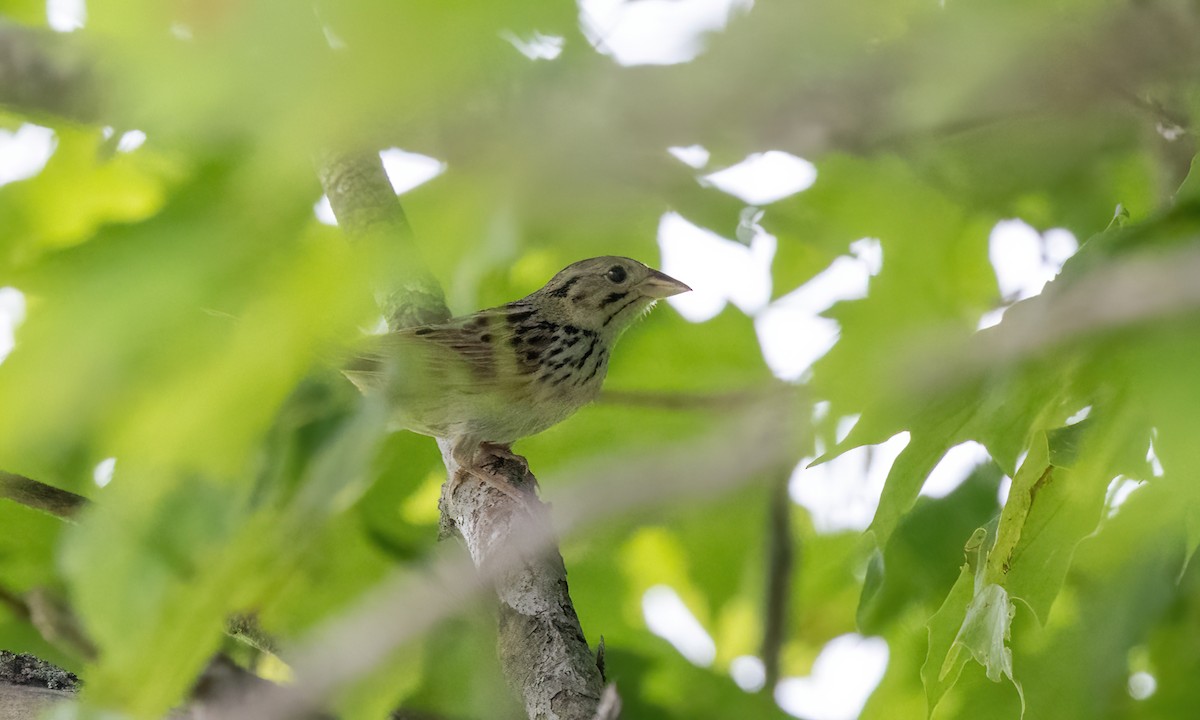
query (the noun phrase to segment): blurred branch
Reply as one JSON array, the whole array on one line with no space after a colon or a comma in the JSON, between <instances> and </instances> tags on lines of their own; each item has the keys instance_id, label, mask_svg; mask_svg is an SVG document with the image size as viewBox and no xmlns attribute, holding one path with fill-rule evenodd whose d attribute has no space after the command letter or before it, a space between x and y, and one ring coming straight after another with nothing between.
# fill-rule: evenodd
<instances>
[{"instance_id":1,"label":"blurred branch","mask_svg":"<svg viewBox=\"0 0 1200 720\"><path fill-rule=\"evenodd\" d=\"M723 411L741 408L754 404L775 393L794 391L794 387L782 384L769 388L751 389L721 393L688 393L606 390L602 392L598 401L607 404L675 410L692 410Z\"/></svg>"},{"instance_id":2,"label":"blurred branch","mask_svg":"<svg viewBox=\"0 0 1200 720\"><path fill-rule=\"evenodd\" d=\"M53 645L82 659L90 661L97 657L97 649L85 632L78 618L63 598L46 588L33 588L23 596L29 613L29 620L43 638Z\"/></svg>"},{"instance_id":3,"label":"blurred branch","mask_svg":"<svg viewBox=\"0 0 1200 720\"><path fill-rule=\"evenodd\" d=\"M101 91L96 79L95 60L90 51L75 38L41 29L31 28L0 20L0 106L7 106L35 115L51 115L81 122L96 122L101 114Z\"/></svg>"},{"instance_id":4,"label":"blurred branch","mask_svg":"<svg viewBox=\"0 0 1200 720\"><path fill-rule=\"evenodd\" d=\"M278 654L278 643L274 638L262 629L255 614L237 614L229 617L226 622L225 632L230 636L261 652L274 654Z\"/></svg>"},{"instance_id":5,"label":"blurred branch","mask_svg":"<svg viewBox=\"0 0 1200 720\"><path fill-rule=\"evenodd\" d=\"M787 619L794 566L794 539L791 524L792 503L788 490L791 473L782 473L774 480L768 503L768 533L766 597L763 636L761 650L765 671L765 688L768 693L772 692L780 676L780 655L787 633Z\"/></svg>"},{"instance_id":6,"label":"blurred branch","mask_svg":"<svg viewBox=\"0 0 1200 720\"><path fill-rule=\"evenodd\" d=\"M187 708L181 713L174 713L171 720L207 720L215 708L233 698L249 698L256 693L265 692L278 687L273 683L240 666L224 654L217 654L210 661L194 686ZM334 720L333 716L319 710L313 710L289 718L289 720Z\"/></svg>"},{"instance_id":7,"label":"blurred branch","mask_svg":"<svg viewBox=\"0 0 1200 720\"><path fill-rule=\"evenodd\" d=\"M28 605L20 594L0 584L0 604L8 608L11 613L26 622L30 620L31 614Z\"/></svg>"},{"instance_id":8,"label":"blurred branch","mask_svg":"<svg viewBox=\"0 0 1200 720\"><path fill-rule=\"evenodd\" d=\"M73 699L83 685L76 676L52 664L29 655L0 651L0 720L34 720L46 716L42 713L50 704ZM239 666L224 655L219 654L213 657L196 683L187 705L172 712L169 720L207 720L210 716L210 705L216 698L245 697L251 693L275 686L270 682ZM296 716L290 720L334 720L329 714L317 712ZM392 715L404 719L405 715Z\"/></svg>"},{"instance_id":9,"label":"blurred branch","mask_svg":"<svg viewBox=\"0 0 1200 720\"><path fill-rule=\"evenodd\" d=\"M31 625L45 641L66 652L85 660L93 660L96 656L96 649L84 632L73 612L67 606L64 601L46 588L34 588L23 595L0 584L0 605L6 606L18 619Z\"/></svg>"},{"instance_id":10,"label":"blurred branch","mask_svg":"<svg viewBox=\"0 0 1200 720\"><path fill-rule=\"evenodd\" d=\"M1098 334L1125 329L1139 324L1195 313L1200 308L1200 243L1200 239L1178 249L1127 255L1112 259L1085 272L1068 274L1070 266L1039 295L1016 304L1007 311L999 325L980 332L967 343L932 363L927 353L918 352L908 366L919 389L930 390L965 380L987 371L1020 362L1051 350Z\"/></svg>"},{"instance_id":11,"label":"blurred branch","mask_svg":"<svg viewBox=\"0 0 1200 720\"><path fill-rule=\"evenodd\" d=\"M73 520L89 502L87 498L68 491L51 486L21 475L0 471L0 497L50 514L66 520Z\"/></svg>"}]
</instances>

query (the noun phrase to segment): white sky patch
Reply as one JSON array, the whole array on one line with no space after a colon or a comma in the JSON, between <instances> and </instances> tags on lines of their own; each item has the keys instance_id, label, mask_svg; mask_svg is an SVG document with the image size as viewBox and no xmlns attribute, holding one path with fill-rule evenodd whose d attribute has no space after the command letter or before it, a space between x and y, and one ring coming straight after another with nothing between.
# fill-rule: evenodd
<instances>
[{"instance_id":1,"label":"white sky patch","mask_svg":"<svg viewBox=\"0 0 1200 720\"><path fill-rule=\"evenodd\" d=\"M910 437L908 431L897 434L882 444L854 448L828 462L809 468L809 459L803 460L794 471L789 483L789 494L794 501L807 509L818 532L829 533L845 530L865 531L874 516L887 474L899 454L908 444Z\"/></svg>"},{"instance_id":2,"label":"white sky patch","mask_svg":"<svg viewBox=\"0 0 1200 720\"><path fill-rule=\"evenodd\" d=\"M1059 272L1066 261L1078 251L1079 247L1078 241L1074 234L1063 228L1052 228L1043 233L1044 251L1044 258L1049 265L1055 268L1055 273Z\"/></svg>"},{"instance_id":3,"label":"white sky patch","mask_svg":"<svg viewBox=\"0 0 1200 720\"><path fill-rule=\"evenodd\" d=\"M739 215L739 220L735 230L735 238L741 244L749 246L759 234L767 234L760 222L764 214L759 208L752 206L741 208Z\"/></svg>"},{"instance_id":4,"label":"white sky patch","mask_svg":"<svg viewBox=\"0 0 1200 720\"><path fill-rule=\"evenodd\" d=\"M740 163L704 176L700 180L702 185L710 185L753 205L765 205L802 191L812 186L817 177L817 169L811 162L785 152L774 150L750 155Z\"/></svg>"},{"instance_id":5,"label":"white sky patch","mask_svg":"<svg viewBox=\"0 0 1200 720\"><path fill-rule=\"evenodd\" d=\"M1002 507L1006 505L1011 489L1012 483L1012 479L1009 475L1004 475L999 482L997 490L997 497L999 505Z\"/></svg>"},{"instance_id":6,"label":"white sky patch","mask_svg":"<svg viewBox=\"0 0 1200 720\"><path fill-rule=\"evenodd\" d=\"M28 123L24 123L15 132L0 129L0 186L35 176L42 170L52 155L58 142L52 129Z\"/></svg>"},{"instance_id":7,"label":"white sky patch","mask_svg":"<svg viewBox=\"0 0 1200 720\"><path fill-rule=\"evenodd\" d=\"M100 461L95 467L93 471L93 480L98 487L103 488L107 486L112 480L115 468L116 458L112 457Z\"/></svg>"},{"instance_id":8,"label":"white sky patch","mask_svg":"<svg viewBox=\"0 0 1200 720\"><path fill-rule=\"evenodd\" d=\"M580 0L580 24L585 35L598 51L611 56L621 65L672 64L690 61L703 51L703 36L707 33L724 29L734 10L749 9L752 3L747 0Z\"/></svg>"},{"instance_id":9,"label":"white sky patch","mask_svg":"<svg viewBox=\"0 0 1200 720\"><path fill-rule=\"evenodd\" d=\"M15 346L15 329L24 321L26 306L24 294L12 287L0 287L0 364L11 352Z\"/></svg>"},{"instance_id":10,"label":"white sky patch","mask_svg":"<svg viewBox=\"0 0 1200 720\"><path fill-rule=\"evenodd\" d=\"M776 238L766 233L757 233L748 247L690 223L677 213L668 212L660 220L658 236L662 257L662 271L688 284L694 290L669 298L668 302L686 319L693 322L703 322L719 314L729 301L747 314L753 314L765 307L770 297L772 285L770 267L776 248Z\"/></svg>"},{"instance_id":11,"label":"white sky patch","mask_svg":"<svg viewBox=\"0 0 1200 720\"><path fill-rule=\"evenodd\" d=\"M869 275L874 276L881 272L883 261L883 251L881 241L877 238L866 237L850 243L851 254L866 265Z\"/></svg>"},{"instance_id":12,"label":"white sky patch","mask_svg":"<svg viewBox=\"0 0 1200 720\"><path fill-rule=\"evenodd\" d=\"M117 152L128 153L140 148L145 142L147 137L143 131L134 129L126 132L122 135L118 142L117 147Z\"/></svg>"},{"instance_id":13,"label":"white sky patch","mask_svg":"<svg viewBox=\"0 0 1200 720\"><path fill-rule=\"evenodd\" d=\"M532 60L553 60L560 55L564 46L565 40L562 36L549 35L535 31L526 39L521 38L511 31L505 30L500 33L500 37L511 44L522 54Z\"/></svg>"},{"instance_id":14,"label":"white sky patch","mask_svg":"<svg viewBox=\"0 0 1200 720\"><path fill-rule=\"evenodd\" d=\"M1093 407L1089 405L1084 407L1075 413L1066 420L1066 425L1071 425L1076 424L1085 420L1090 416Z\"/></svg>"},{"instance_id":15,"label":"white sky patch","mask_svg":"<svg viewBox=\"0 0 1200 720\"><path fill-rule=\"evenodd\" d=\"M878 271L882 263L882 253L878 239L863 239L851 244L853 255L837 257L829 267L795 290L772 303L756 317L755 326L765 360L776 376L789 381L800 379L812 365L832 348L841 333L837 322L819 315L840 301L863 298L867 293L870 276Z\"/></svg>"},{"instance_id":16,"label":"white sky patch","mask_svg":"<svg viewBox=\"0 0 1200 720\"><path fill-rule=\"evenodd\" d=\"M1128 684L1128 691L1131 697L1136 700L1143 700L1147 699L1155 693L1157 688L1157 682L1155 677L1148 672L1140 671L1132 674L1129 679Z\"/></svg>"},{"instance_id":17,"label":"white sky patch","mask_svg":"<svg viewBox=\"0 0 1200 720\"><path fill-rule=\"evenodd\" d=\"M794 381L801 379L811 366L832 348L840 336L840 327L836 321L816 315L798 303L793 303L789 294L773 303L755 318L755 328L764 358L772 373L783 380Z\"/></svg>"},{"instance_id":18,"label":"white sky patch","mask_svg":"<svg viewBox=\"0 0 1200 720\"><path fill-rule=\"evenodd\" d=\"M764 687L766 678L765 673L765 667L761 659L754 656L745 655L734 658L730 665L730 674L736 684L743 690L747 692L756 692Z\"/></svg>"},{"instance_id":19,"label":"white sky patch","mask_svg":"<svg viewBox=\"0 0 1200 720\"><path fill-rule=\"evenodd\" d=\"M314 214L318 220L325 225L334 226L338 225L336 217L332 209L328 196L323 194L313 207Z\"/></svg>"},{"instance_id":20,"label":"white sky patch","mask_svg":"<svg viewBox=\"0 0 1200 720\"><path fill-rule=\"evenodd\" d=\"M1052 229L1041 235L1032 227L1020 219L1001 220L993 229L989 237L989 258L995 270L1001 293L1006 300L1013 301L1027 298L1039 294L1047 283L1057 275L1063 264L1079 248L1075 236L1065 229Z\"/></svg>"},{"instance_id":21,"label":"white sky patch","mask_svg":"<svg viewBox=\"0 0 1200 720\"><path fill-rule=\"evenodd\" d=\"M692 145L690 146L674 146L668 148L668 152L677 159L689 166L695 169L701 169L706 166L710 158L710 153L707 149L700 145Z\"/></svg>"},{"instance_id":22,"label":"white sky patch","mask_svg":"<svg viewBox=\"0 0 1200 720\"><path fill-rule=\"evenodd\" d=\"M859 716L867 700L882 679L887 667L889 652L886 641L876 637L868 638L853 633L837 637L826 644L814 663L811 676L783 679L775 689L775 698L781 708L792 715L810 720L853 720Z\"/></svg>"},{"instance_id":23,"label":"white sky patch","mask_svg":"<svg viewBox=\"0 0 1200 720\"><path fill-rule=\"evenodd\" d=\"M860 413L838 417L835 430L835 439L837 443L843 442L856 425L861 417Z\"/></svg>"},{"instance_id":24,"label":"white sky patch","mask_svg":"<svg viewBox=\"0 0 1200 720\"><path fill-rule=\"evenodd\" d=\"M990 455L984 446L974 441L966 441L949 449L931 472L921 489L920 495L935 498L941 498L954 491L971 473L979 465L990 460Z\"/></svg>"},{"instance_id":25,"label":"white sky patch","mask_svg":"<svg viewBox=\"0 0 1200 720\"><path fill-rule=\"evenodd\" d=\"M1153 430L1152 437L1148 449L1146 459L1150 464L1153 477L1162 477L1164 473L1164 469L1156 453L1154 443L1154 435L1157 430Z\"/></svg>"},{"instance_id":26,"label":"white sky patch","mask_svg":"<svg viewBox=\"0 0 1200 720\"><path fill-rule=\"evenodd\" d=\"M399 195L409 191L440 175L447 167L446 163L431 157L394 148L390 148L380 152L385 171L395 192Z\"/></svg>"},{"instance_id":27,"label":"white sky patch","mask_svg":"<svg viewBox=\"0 0 1200 720\"><path fill-rule=\"evenodd\" d=\"M1169 142L1174 142L1187 133L1186 129L1173 123L1165 123L1160 121L1156 123L1156 130L1160 136Z\"/></svg>"},{"instance_id":28,"label":"white sky patch","mask_svg":"<svg viewBox=\"0 0 1200 720\"><path fill-rule=\"evenodd\" d=\"M647 590L642 599L644 618L650 631L668 641L688 660L696 665L704 667L711 665L716 656L715 642L673 589L665 585L657 585Z\"/></svg>"},{"instance_id":29,"label":"white sky patch","mask_svg":"<svg viewBox=\"0 0 1200 720\"><path fill-rule=\"evenodd\" d=\"M987 311L982 315L976 329L981 330L999 325L1008 306Z\"/></svg>"},{"instance_id":30,"label":"white sky patch","mask_svg":"<svg viewBox=\"0 0 1200 720\"><path fill-rule=\"evenodd\" d=\"M70 32L84 27L87 15L85 0L46 0L46 15L48 25L54 30L60 32Z\"/></svg>"},{"instance_id":31,"label":"white sky patch","mask_svg":"<svg viewBox=\"0 0 1200 720\"><path fill-rule=\"evenodd\" d=\"M1126 502L1130 495L1145 483L1122 476L1117 476L1110 483L1106 491L1106 517L1110 518L1116 515L1122 505Z\"/></svg>"}]
</instances>

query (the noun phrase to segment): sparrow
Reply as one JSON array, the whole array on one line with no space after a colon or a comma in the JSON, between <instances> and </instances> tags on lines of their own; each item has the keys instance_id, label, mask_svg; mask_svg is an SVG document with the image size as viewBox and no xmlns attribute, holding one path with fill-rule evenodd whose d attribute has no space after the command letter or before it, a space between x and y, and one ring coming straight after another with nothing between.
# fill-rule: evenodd
<instances>
[{"instance_id":1,"label":"sparrow","mask_svg":"<svg viewBox=\"0 0 1200 720\"><path fill-rule=\"evenodd\" d=\"M691 290L686 284L627 257L605 256L575 262L553 276L542 288L519 300L440 323L406 328L377 336L343 372L365 395L382 395L389 409L392 429L405 429L449 441L450 454L459 467L509 496L520 499L506 479L492 474L480 461L488 456L525 462L510 451L515 441L541 432L562 421L599 395L614 345L621 334L658 300ZM458 485L452 478L451 494Z\"/></svg>"}]
</instances>

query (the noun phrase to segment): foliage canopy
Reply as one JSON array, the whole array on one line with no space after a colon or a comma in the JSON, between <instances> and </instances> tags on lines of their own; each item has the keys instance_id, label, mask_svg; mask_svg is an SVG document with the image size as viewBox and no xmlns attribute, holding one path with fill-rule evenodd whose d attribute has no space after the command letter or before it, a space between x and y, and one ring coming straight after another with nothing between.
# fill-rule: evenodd
<instances>
[{"instance_id":1,"label":"foliage canopy","mask_svg":"<svg viewBox=\"0 0 1200 720\"><path fill-rule=\"evenodd\" d=\"M155 718L182 699L222 636L228 614L253 610L269 633L295 639L346 609L394 571L418 575L435 542L441 463L432 441L403 433L382 438L376 416L333 371L340 355L378 316L372 292L401 262L387 243L352 243L314 217L313 150L338 143L401 148L445 160L447 171L402 197L422 253L459 313L524 296L572 259L607 254L657 258L656 229L666 211L733 240L746 204L702 182L666 148L702 144L716 169L769 149L791 152L816 164L813 188L767 205L757 223L779 243L770 270L774 300L806 284L863 238L878 238L884 259L864 298L838 302L824 314L841 326L837 344L806 373L796 413L826 404L810 434L795 437L791 463L831 458L908 432L867 531L819 532L806 509L789 503L796 553L781 674L805 677L825 643L850 631L883 637L890 648L886 674L861 713L863 718L1143 718L1188 717L1200 703L1194 673L1200 640L1200 573L1189 560L1200 541L1200 334L1195 297L1163 265L1194 269L1200 217L1200 171L1192 169L1200 97L1200 9L1193 2L765 2L737 10L694 61L662 67L623 67L586 41L574 3L282 2L94 3L79 39L94 55L101 98L93 116L63 120L15 106L0 114L0 133L31 121L54 125L57 146L41 173L0 187L0 280L26 294L28 316L0 370L0 466L96 499L77 526L0 502L0 588L19 594L45 586L67 597L100 654L89 662L48 643L20 616L0 605L0 647L50 659L85 676L84 706ZM733 659L761 652L771 477L715 501L688 496L569 538L563 548L577 610L591 639L605 635L609 676L619 684L629 718L785 717L767 693L743 693L727 675ZM700 324L662 307L629 333L613 357L608 389L697 396L778 393L749 315L733 307ZM457 717L519 717L495 665L493 623L483 610L441 624L338 699L345 717L378 718L399 704ZM568 488L581 467L621 468L624 458L700 438L722 426L722 411L606 402L520 445L547 488ZM1013 301L1002 296L988 255L991 229L1010 217L1086 240L1044 292L1010 307L997 328L977 331L981 315ZM655 585L670 585L715 640L715 662L698 668L646 628L641 599ZM918 493L945 453L970 439L990 455L955 491L936 499ZM561 56L532 62L503 37L562 36ZM16 23L43 24L43 2L4 0L0 14ZM1151 673L1157 690L1138 700L1126 689L1132 672ZM134 127L147 133L143 148L118 152L115 139ZM111 486L94 487L94 466L118 458ZM1116 508L1114 478L1143 483ZM849 436L838 437L838 418L860 416ZM1013 478L1004 505L996 499L1002 476Z\"/></svg>"}]
</instances>

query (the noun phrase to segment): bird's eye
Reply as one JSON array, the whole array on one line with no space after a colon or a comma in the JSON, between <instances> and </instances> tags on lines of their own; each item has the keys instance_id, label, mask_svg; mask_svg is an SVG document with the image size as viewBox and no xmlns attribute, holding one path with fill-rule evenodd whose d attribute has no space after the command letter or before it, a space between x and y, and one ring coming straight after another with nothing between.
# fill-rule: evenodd
<instances>
[{"instance_id":1,"label":"bird's eye","mask_svg":"<svg viewBox=\"0 0 1200 720\"><path fill-rule=\"evenodd\" d=\"M624 282L627 277L627 273L625 269L618 265L619 266L614 266L608 270L605 276L612 282L618 284Z\"/></svg>"}]
</instances>

